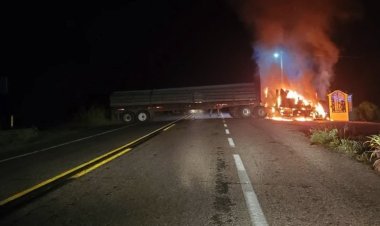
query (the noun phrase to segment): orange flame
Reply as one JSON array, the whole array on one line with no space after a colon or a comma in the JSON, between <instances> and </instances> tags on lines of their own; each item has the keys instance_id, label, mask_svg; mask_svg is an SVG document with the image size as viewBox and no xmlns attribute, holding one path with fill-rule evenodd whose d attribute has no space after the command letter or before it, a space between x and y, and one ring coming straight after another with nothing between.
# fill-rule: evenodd
<instances>
[{"instance_id":1,"label":"orange flame","mask_svg":"<svg viewBox=\"0 0 380 226\"><path fill-rule=\"evenodd\" d=\"M322 118L326 118L326 113L323 107L323 106L319 103L318 102L315 108L316 111L320 116L321 114Z\"/></svg>"},{"instance_id":2,"label":"orange flame","mask_svg":"<svg viewBox=\"0 0 380 226\"><path fill-rule=\"evenodd\" d=\"M307 98L305 98L301 95L295 91L293 90L288 90L287 98L290 99L294 99L294 103L297 104L298 102L299 101L303 101L301 102L305 105L309 105L312 103L309 101L305 99Z\"/></svg>"},{"instance_id":3,"label":"orange flame","mask_svg":"<svg viewBox=\"0 0 380 226\"><path fill-rule=\"evenodd\" d=\"M273 120L280 121L299 121L303 122L308 121L312 121L315 119L326 119L327 115L321 103L312 99L305 98L303 95L294 90L288 89L282 89L281 92L287 93L285 98L282 94L279 95L277 91L276 94L278 96L269 95L270 92L267 86L264 90L265 98L265 106L274 106L271 109L269 118ZM289 105L286 103L281 103L286 100L287 100L294 104Z\"/></svg>"}]
</instances>

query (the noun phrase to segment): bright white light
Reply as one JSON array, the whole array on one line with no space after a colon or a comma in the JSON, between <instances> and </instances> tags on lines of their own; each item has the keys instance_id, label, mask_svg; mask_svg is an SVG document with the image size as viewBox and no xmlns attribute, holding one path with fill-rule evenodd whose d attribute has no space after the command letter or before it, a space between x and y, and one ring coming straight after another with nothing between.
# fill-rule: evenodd
<instances>
[{"instance_id":1,"label":"bright white light","mask_svg":"<svg viewBox=\"0 0 380 226\"><path fill-rule=\"evenodd\" d=\"M277 58L281 55L280 54L276 52L272 55L276 58Z\"/></svg>"}]
</instances>

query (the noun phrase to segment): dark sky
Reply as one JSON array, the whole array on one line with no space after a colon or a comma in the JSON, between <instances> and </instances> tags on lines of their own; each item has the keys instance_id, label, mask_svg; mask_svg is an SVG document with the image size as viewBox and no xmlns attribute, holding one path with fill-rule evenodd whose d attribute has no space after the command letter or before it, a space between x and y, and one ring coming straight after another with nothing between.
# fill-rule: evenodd
<instances>
[{"instance_id":1,"label":"dark sky","mask_svg":"<svg viewBox=\"0 0 380 226\"><path fill-rule=\"evenodd\" d=\"M370 100L380 106L380 72L379 68L380 62L380 9L378 1L366 0L361 2L362 10L361 17L350 21L338 27L334 37L340 51L340 56L338 64L336 66L336 75L333 83L332 88L342 89L352 93L354 98L354 104L357 105L364 100Z\"/></svg>"},{"instance_id":2,"label":"dark sky","mask_svg":"<svg viewBox=\"0 0 380 226\"><path fill-rule=\"evenodd\" d=\"M45 116L55 112L62 117L76 111L79 106L88 106L94 104L107 104L108 95L112 90L129 89L142 89L244 82L252 81L256 68L255 63L250 59L252 54L251 43L252 39L234 10L223 1L217 0L202 1L198 0L171 1L167 0L153 1L138 0L126 2L122 5L111 5L94 3L82 4L66 2L45 4L21 3L2 7L2 59L1 76L9 76L10 84L11 109L17 114L25 116L27 111L30 118L36 117L44 109ZM363 2L363 15L358 19L336 26L333 35L342 55L336 67L336 75L332 88L338 88L353 93L356 101L369 100L380 104L378 87L380 83L377 67L380 63L380 22L379 9L373 1Z\"/></svg>"},{"instance_id":3,"label":"dark sky","mask_svg":"<svg viewBox=\"0 0 380 226\"><path fill-rule=\"evenodd\" d=\"M233 11L219 0L205 2L201 1L158 1L132 1L122 6L62 4L64 5L31 6L32 8L17 9L17 14L9 15L7 27L7 44L6 48L7 61L4 73L10 76L17 75L24 77L38 77L50 70L63 66L68 68L77 67L81 70L90 70L92 75L97 78L102 79L112 76L117 76L124 81L117 80L117 84L123 83L127 88L149 88L159 86L183 85L216 82L222 83L229 80L230 73L244 77L251 68L246 59L250 57L250 48L249 37ZM231 66L227 64L221 67L220 62L230 62Z\"/></svg>"}]
</instances>

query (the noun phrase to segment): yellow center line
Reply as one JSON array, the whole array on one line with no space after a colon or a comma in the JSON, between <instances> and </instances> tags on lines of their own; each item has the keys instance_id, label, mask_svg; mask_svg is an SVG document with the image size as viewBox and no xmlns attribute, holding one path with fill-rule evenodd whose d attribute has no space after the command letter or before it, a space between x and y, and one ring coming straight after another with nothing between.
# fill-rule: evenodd
<instances>
[{"instance_id":1,"label":"yellow center line","mask_svg":"<svg viewBox=\"0 0 380 226\"><path fill-rule=\"evenodd\" d=\"M71 177L71 178L76 179L88 173L113 160L123 155L133 149L129 148L127 148L127 149L114 155L98 163L91 167L86 169Z\"/></svg>"},{"instance_id":2,"label":"yellow center line","mask_svg":"<svg viewBox=\"0 0 380 226\"><path fill-rule=\"evenodd\" d=\"M13 201L34 191L40 188L58 180L85 167L90 165L99 160L108 156L112 157L108 158L97 164L72 176L71 178L78 178L88 173L110 161L126 153L132 149L127 147L132 145L157 132L161 130L168 129L176 124L175 123L181 120L191 117L188 115L175 121L167 124L135 140L113 150L85 163L59 174L58 175L44 181L25 190L15 194L5 199L0 202L0 206L3 206ZM112 156L111 155L121 150L123 151Z\"/></svg>"},{"instance_id":3,"label":"yellow center line","mask_svg":"<svg viewBox=\"0 0 380 226\"><path fill-rule=\"evenodd\" d=\"M123 147L127 147L132 145L149 136L161 130L165 130L164 129L169 127L173 125L177 122L181 120L189 118L191 116L188 116L190 115L186 116L175 121L167 124L154 131L139 138L123 146Z\"/></svg>"},{"instance_id":4,"label":"yellow center line","mask_svg":"<svg viewBox=\"0 0 380 226\"><path fill-rule=\"evenodd\" d=\"M71 169L60 174L56 176L42 182L32 187L18 193L6 199L5 199L0 202L0 206L2 206L23 196L42 187L48 184L58 180L76 171L93 163L120 150L124 148L123 146L122 146L96 158Z\"/></svg>"},{"instance_id":5,"label":"yellow center line","mask_svg":"<svg viewBox=\"0 0 380 226\"><path fill-rule=\"evenodd\" d=\"M166 131L175 126L177 124L174 124L170 126L165 128L165 129L162 130L165 131Z\"/></svg>"}]
</instances>

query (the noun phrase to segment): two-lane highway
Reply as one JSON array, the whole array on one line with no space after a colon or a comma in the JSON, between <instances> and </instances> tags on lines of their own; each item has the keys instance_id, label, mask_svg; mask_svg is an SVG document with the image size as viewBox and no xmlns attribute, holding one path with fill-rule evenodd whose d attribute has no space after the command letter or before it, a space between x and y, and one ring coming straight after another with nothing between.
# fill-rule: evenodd
<instances>
[{"instance_id":1,"label":"two-lane highway","mask_svg":"<svg viewBox=\"0 0 380 226\"><path fill-rule=\"evenodd\" d=\"M167 124L167 121L160 122L154 122L149 124L135 125L123 127L117 130L108 131L97 134L80 139L73 140L76 142L68 142L50 147L44 148L37 150L33 150L27 154L18 155L0 160L0 176L1 180L0 189L0 201L16 192L26 189L40 182L48 179L93 159L130 142L151 132Z\"/></svg>"},{"instance_id":2,"label":"two-lane highway","mask_svg":"<svg viewBox=\"0 0 380 226\"><path fill-rule=\"evenodd\" d=\"M265 120L223 118L214 116L210 119L206 116L200 114L184 121L179 122L116 159L29 202L8 213L0 219L0 225L248 225L253 224L268 225L380 225L380 201L379 197L380 185L380 177L365 166L337 153L330 152L315 146L311 146L302 133L293 130L290 126ZM18 164L1 165L1 192L2 198L17 192L19 188L32 185L41 179L45 179L81 163L140 137L163 125L157 122L130 128L80 143L69 145L62 150L33 157L29 160L20 158ZM93 154L85 158L75 157L58 160L56 152L65 153L61 157L75 153L81 153L85 150ZM48 161L52 163L46 168L50 172L45 172L42 167L34 170L32 166L46 165Z\"/></svg>"}]
</instances>

